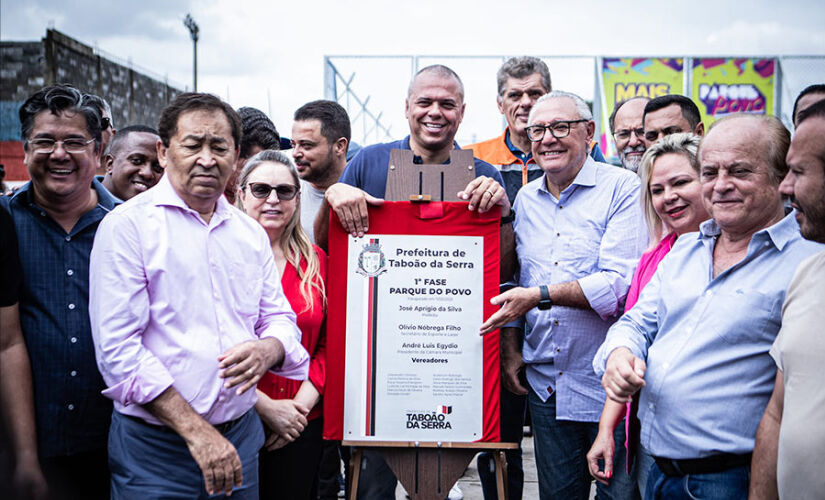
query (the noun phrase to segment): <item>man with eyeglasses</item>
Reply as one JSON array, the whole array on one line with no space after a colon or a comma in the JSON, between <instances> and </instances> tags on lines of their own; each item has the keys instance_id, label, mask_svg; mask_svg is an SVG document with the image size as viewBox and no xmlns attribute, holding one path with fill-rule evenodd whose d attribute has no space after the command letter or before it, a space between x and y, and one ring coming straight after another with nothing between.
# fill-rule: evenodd
<instances>
[{"instance_id":1,"label":"man with eyeglasses","mask_svg":"<svg viewBox=\"0 0 825 500\"><path fill-rule=\"evenodd\" d=\"M545 175L522 188L516 198L514 228L518 261L517 286L492 300L503 307L482 326L482 334L502 327L502 382L514 393L527 395L533 424L540 498L588 499L591 481L586 466L586 452L598 433L598 423L605 395L590 364L607 331L621 313L634 268L648 241L639 200L641 182L634 173L592 160L586 151L596 129L589 107L579 96L556 90L538 100L531 111L526 133L532 142L532 153ZM625 470L623 449L616 450L615 474L609 486L597 484L599 498L632 498L635 486ZM524 315L529 329L521 346L517 338ZM624 425L619 425L614 436L617 447L624 443ZM527 388L519 380L519 371L526 369Z\"/></svg>"},{"instance_id":2,"label":"man with eyeglasses","mask_svg":"<svg viewBox=\"0 0 825 500\"><path fill-rule=\"evenodd\" d=\"M651 100L646 97L635 97L617 103L609 118L609 123L622 167L637 173L641 163L641 159L646 149L644 138L643 115L645 106Z\"/></svg>"},{"instance_id":3,"label":"man with eyeglasses","mask_svg":"<svg viewBox=\"0 0 825 500\"><path fill-rule=\"evenodd\" d=\"M549 68L541 59L530 56L509 58L498 70L496 103L507 124L505 131L499 136L468 146L476 157L495 166L501 174L509 201L513 203L518 191L526 184L544 173L532 157L531 144L525 130L530 111L539 98L552 90ZM501 440L520 444L522 440L526 401L523 395L515 395L501 385ZM522 499L523 485L522 449L506 450L508 489L509 500ZM485 499L497 498L493 452L481 452L476 460Z\"/></svg>"},{"instance_id":4,"label":"man with eyeglasses","mask_svg":"<svg viewBox=\"0 0 825 500\"><path fill-rule=\"evenodd\" d=\"M99 393L105 386L96 368L88 311L89 278L89 257L99 222L119 203L93 176L100 162L101 118L98 109L86 102L82 92L66 84L42 88L26 100L19 111L26 164L31 180L10 197L0 197L0 203L11 213L17 233L24 279L19 304L21 326L31 360L38 448L42 469L54 498L109 498L109 481L106 448L112 404Z\"/></svg>"},{"instance_id":5,"label":"man with eyeglasses","mask_svg":"<svg viewBox=\"0 0 825 500\"><path fill-rule=\"evenodd\" d=\"M107 173L100 179L102 184L115 196L125 201L147 190L157 184L164 172L158 161L157 152L158 133L155 129L141 125L134 125L123 128L113 138L103 157L102 161Z\"/></svg>"},{"instance_id":6,"label":"man with eyeglasses","mask_svg":"<svg viewBox=\"0 0 825 500\"><path fill-rule=\"evenodd\" d=\"M201 498L220 493L243 499L257 498L258 451L264 443L263 427L255 411L255 384L268 369L288 378L306 378L309 358L301 345L295 317L282 292L269 240L259 224L230 206L223 194L227 180L235 165L242 129L240 117L228 104L209 94L183 93L162 111L159 123L158 159L165 172L158 185L115 210L100 226L91 255L90 314L98 364L106 384L103 394L115 402L109 444L113 494L119 498L160 499L176 491L179 498Z\"/></svg>"},{"instance_id":7,"label":"man with eyeglasses","mask_svg":"<svg viewBox=\"0 0 825 500\"><path fill-rule=\"evenodd\" d=\"M672 94L653 98L645 106L642 121L645 145L648 148L659 139L667 135L678 133L692 133L699 136L704 136L704 126L697 106L692 100L684 96L676 94Z\"/></svg>"}]
</instances>

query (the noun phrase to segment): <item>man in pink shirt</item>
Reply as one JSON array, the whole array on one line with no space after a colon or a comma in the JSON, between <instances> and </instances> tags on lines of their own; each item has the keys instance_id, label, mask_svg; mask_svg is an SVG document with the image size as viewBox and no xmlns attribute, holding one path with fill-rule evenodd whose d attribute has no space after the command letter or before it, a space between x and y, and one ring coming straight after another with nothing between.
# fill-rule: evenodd
<instances>
[{"instance_id":1,"label":"man in pink shirt","mask_svg":"<svg viewBox=\"0 0 825 500\"><path fill-rule=\"evenodd\" d=\"M237 158L241 132L240 118L228 104L209 94L186 93L177 97L163 112L159 124L158 158L167 173L147 195L133 198L100 226L91 255L90 312L98 366L108 388L102 393L114 401L115 410L108 440L113 498L200 498L221 493L239 498L257 498L257 453L264 441L263 429L253 407L256 400L254 386L267 370L292 379L306 379L309 357L301 345L295 317L282 292L268 238L259 225L228 204L221 194Z\"/></svg>"}]
</instances>

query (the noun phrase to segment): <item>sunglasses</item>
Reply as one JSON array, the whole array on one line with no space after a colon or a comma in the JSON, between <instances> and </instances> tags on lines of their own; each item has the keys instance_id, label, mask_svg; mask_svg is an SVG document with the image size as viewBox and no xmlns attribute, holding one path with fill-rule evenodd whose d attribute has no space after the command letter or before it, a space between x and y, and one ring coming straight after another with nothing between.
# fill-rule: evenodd
<instances>
[{"instance_id":1,"label":"sunglasses","mask_svg":"<svg viewBox=\"0 0 825 500\"><path fill-rule=\"evenodd\" d=\"M248 185L250 193L256 198L260 199L264 199L268 198L273 190L276 192L277 198L281 201L288 201L294 199L299 190L296 186L289 184L283 184L272 186L265 183L259 183L249 183Z\"/></svg>"}]
</instances>

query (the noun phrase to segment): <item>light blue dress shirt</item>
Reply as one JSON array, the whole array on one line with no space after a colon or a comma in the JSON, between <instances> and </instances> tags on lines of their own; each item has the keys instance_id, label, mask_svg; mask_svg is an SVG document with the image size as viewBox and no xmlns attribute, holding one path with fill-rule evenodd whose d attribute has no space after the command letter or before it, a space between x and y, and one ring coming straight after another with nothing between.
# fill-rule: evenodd
<instances>
[{"instance_id":1,"label":"light blue dress shirt","mask_svg":"<svg viewBox=\"0 0 825 500\"><path fill-rule=\"evenodd\" d=\"M794 214L789 214L779 222L753 235L745 259L713 278L712 253L720 229L712 220L702 223L699 232L681 236L642 292L638 302L610 330L593 363L596 372L603 373L610 353L618 347L626 347L647 363L646 384L639 397L642 445L654 455L674 459L700 458L719 453L745 454L753 450L756 431L774 384L775 368L769 350L780 328L782 306L787 288L797 266L807 257L822 250L825 246L802 239Z\"/></svg>"},{"instance_id":2,"label":"light blue dress shirt","mask_svg":"<svg viewBox=\"0 0 825 500\"><path fill-rule=\"evenodd\" d=\"M544 402L555 389L557 419L584 422L597 422L606 396L592 367L593 356L610 326L621 313L635 265L647 244L647 234L639 201L640 181L633 172L596 162L589 157L572 183L557 199L547 190L544 176L525 185L516 197L514 230L519 264L518 284L523 288L577 281L592 309L582 309L555 305L545 312L533 307L526 315L529 331L524 340L523 353L528 383Z\"/></svg>"}]
</instances>

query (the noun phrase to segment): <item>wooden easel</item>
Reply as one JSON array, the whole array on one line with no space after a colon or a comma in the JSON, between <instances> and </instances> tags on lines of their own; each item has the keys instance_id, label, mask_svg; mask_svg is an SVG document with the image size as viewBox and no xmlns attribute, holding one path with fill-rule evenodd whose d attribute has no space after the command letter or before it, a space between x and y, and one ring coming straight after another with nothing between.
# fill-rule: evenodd
<instances>
[{"instance_id":1,"label":"wooden easel","mask_svg":"<svg viewBox=\"0 0 825 500\"><path fill-rule=\"evenodd\" d=\"M357 490L364 449L380 453L412 500L444 500L452 487L459 479L475 455L482 451L492 451L496 470L496 491L499 500L508 499L507 485L505 449L517 449L518 443L494 443L472 442L466 443L444 442L401 442L349 441L344 440L341 445L354 447L347 473L349 479L347 499L357 500Z\"/></svg>"},{"instance_id":2,"label":"wooden easel","mask_svg":"<svg viewBox=\"0 0 825 500\"><path fill-rule=\"evenodd\" d=\"M500 500L507 500L506 461L504 450L519 448L517 443L458 442L344 441L341 445L354 447L348 470L348 499L356 500L363 450L371 450L380 453L403 486L412 500L444 500L452 487L461 476L474 456L481 451L493 451L496 470L497 495ZM471 150L455 150L450 151L450 162L446 164L414 164L411 150L391 150L385 198L390 201L414 201L418 202L443 201L459 201L457 193L465 188L475 177L474 158Z\"/></svg>"}]
</instances>

